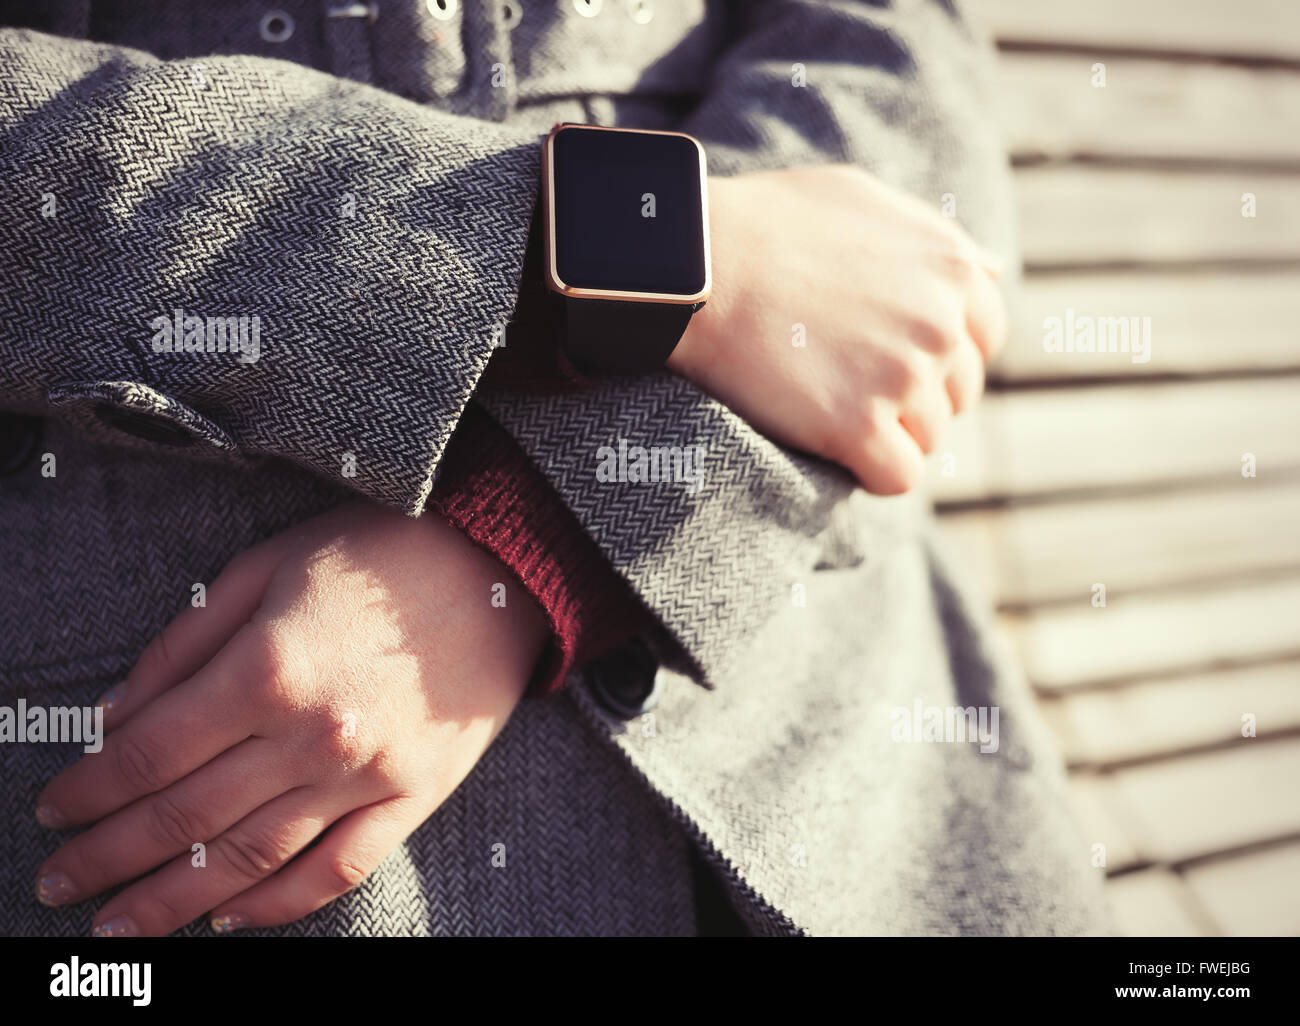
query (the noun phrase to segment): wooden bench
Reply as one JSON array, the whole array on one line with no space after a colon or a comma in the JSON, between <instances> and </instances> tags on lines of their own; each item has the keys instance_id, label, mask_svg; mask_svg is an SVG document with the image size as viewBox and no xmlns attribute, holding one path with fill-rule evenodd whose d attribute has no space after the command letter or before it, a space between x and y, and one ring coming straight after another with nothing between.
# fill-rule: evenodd
<instances>
[{"instance_id":1,"label":"wooden bench","mask_svg":"<svg viewBox=\"0 0 1300 1026\"><path fill-rule=\"evenodd\" d=\"M1269 0L1108 0L966 0L1000 44L1001 119L1016 169L1026 278L1012 342L990 376L990 394L979 412L956 422L932 478L946 540L999 611L1067 759L1086 844L1105 843L1109 893L1121 930L1148 934L1300 934L1300 5ZM1150 318L1150 360L1138 363L1131 352L1053 352L1044 347L1045 320L1076 316Z\"/></svg>"}]
</instances>

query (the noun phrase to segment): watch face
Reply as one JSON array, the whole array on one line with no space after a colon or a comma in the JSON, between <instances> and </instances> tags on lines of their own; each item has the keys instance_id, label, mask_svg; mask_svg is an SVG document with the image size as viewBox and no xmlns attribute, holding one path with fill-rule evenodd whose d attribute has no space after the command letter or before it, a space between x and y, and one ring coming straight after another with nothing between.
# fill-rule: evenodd
<instances>
[{"instance_id":1,"label":"watch face","mask_svg":"<svg viewBox=\"0 0 1300 1026\"><path fill-rule=\"evenodd\" d=\"M551 137L554 233L553 270L565 290L593 290L678 297L698 297L708 286L702 150L692 137L674 134L565 127Z\"/></svg>"}]
</instances>

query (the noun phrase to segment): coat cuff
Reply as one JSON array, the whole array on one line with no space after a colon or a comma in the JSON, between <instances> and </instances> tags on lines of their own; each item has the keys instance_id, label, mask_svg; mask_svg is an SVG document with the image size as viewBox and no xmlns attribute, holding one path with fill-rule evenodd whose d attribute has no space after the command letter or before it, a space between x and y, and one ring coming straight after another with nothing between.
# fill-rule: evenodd
<instances>
[{"instance_id":1,"label":"coat cuff","mask_svg":"<svg viewBox=\"0 0 1300 1026\"><path fill-rule=\"evenodd\" d=\"M513 438L473 403L466 410L448 446L428 505L441 517L506 566L540 606L551 625L552 641L537 665L527 693L532 697L549 696L562 687L569 673L608 652L635 635L650 629L655 621Z\"/></svg>"},{"instance_id":2,"label":"coat cuff","mask_svg":"<svg viewBox=\"0 0 1300 1026\"><path fill-rule=\"evenodd\" d=\"M553 300L543 282L542 231L540 195L534 205L523 257L522 269L515 307L479 382L479 388L487 392L506 391L541 393L568 392L591 387L597 383L579 371L567 358L555 331Z\"/></svg>"}]
</instances>

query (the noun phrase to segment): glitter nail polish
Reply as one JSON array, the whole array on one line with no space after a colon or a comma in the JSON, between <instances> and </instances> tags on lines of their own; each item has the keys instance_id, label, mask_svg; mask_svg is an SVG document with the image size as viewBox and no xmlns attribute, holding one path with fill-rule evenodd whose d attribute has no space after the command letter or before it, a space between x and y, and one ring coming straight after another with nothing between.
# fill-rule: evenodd
<instances>
[{"instance_id":1,"label":"glitter nail polish","mask_svg":"<svg viewBox=\"0 0 1300 1026\"><path fill-rule=\"evenodd\" d=\"M219 916L213 916L210 920L210 925L213 931L218 934L226 934L250 925L247 917L241 913L232 913Z\"/></svg>"},{"instance_id":2,"label":"glitter nail polish","mask_svg":"<svg viewBox=\"0 0 1300 1026\"><path fill-rule=\"evenodd\" d=\"M50 907L57 907L68 903L74 899L74 888L71 881L64 874L57 872L50 872L38 878L36 886L36 897L41 904Z\"/></svg>"},{"instance_id":3,"label":"glitter nail polish","mask_svg":"<svg viewBox=\"0 0 1300 1026\"><path fill-rule=\"evenodd\" d=\"M92 929L92 937L114 937L137 936L139 932L133 921L127 915L118 915Z\"/></svg>"},{"instance_id":4,"label":"glitter nail polish","mask_svg":"<svg viewBox=\"0 0 1300 1026\"><path fill-rule=\"evenodd\" d=\"M102 706L106 714L121 704L125 696L127 683L123 682L116 685L103 695L94 705Z\"/></svg>"}]
</instances>

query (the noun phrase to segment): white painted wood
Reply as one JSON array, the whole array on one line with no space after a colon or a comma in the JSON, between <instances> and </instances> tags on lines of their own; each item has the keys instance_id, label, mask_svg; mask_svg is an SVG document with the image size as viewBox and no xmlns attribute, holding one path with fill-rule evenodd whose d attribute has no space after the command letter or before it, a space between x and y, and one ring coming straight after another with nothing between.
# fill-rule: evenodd
<instances>
[{"instance_id":1,"label":"white painted wood","mask_svg":"<svg viewBox=\"0 0 1300 1026\"><path fill-rule=\"evenodd\" d=\"M1090 598L1093 583L1103 582L1111 593L1212 582L1216 580L1286 570L1300 571L1300 480L1274 485L1255 479L1247 484L1110 497L1098 496L1010 507L949 512L939 518L939 530L958 555L958 562L979 581L989 598L1006 606Z\"/></svg>"},{"instance_id":2,"label":"white painted wood","mask_svg":"<svg viewBox=\"0 0 1300 1026\"><path fill-rule=\"evenodd\" d=\"M1150 485L1200 479L1231 487L1250 488L1254 480L1242 477L1242 456L1253 453L1257 478L1300 469L1300 376L1263 379L1069 387L991 394L974 411L955 418L931 462L930 485L938 502L1052 493L1067 490ZM952 476L944 476L944 456L951 456Z\"/></svg>"},{"instance_id":3,"label":"white painted wood","mask_svg":"<svg viewBox=\"0 0 1300 1026\"><path fill-rule=\"evenodd\" d=\"M1112 776L1125 809L1133 814L1126 823L1140 857L1158 863L1174 863L1247 845L1292 837L1300 831L1300 739L1272 742L1256 740L1232 750L1182 757L1116 771Z\"/></svg>"},{"instance_id":4,"label":"white painted wood","mask_svg":"<svg viewBox=\"0 0 1300 1026\"><path fill-rule=\"evenodd\" d=\"M1106 895L1114 917L1116 930L1122 936L1181 937L1216 935L1213 926L1195 907L1195 897L1178 875L1163 868L1151 868L1130 873L1109 881L1106 887Z\"/></svg>"},{"instance_id":5,"label":"white painted wood","mask_svg":"<svg viewBox=\"0 0 1300 1026\"><path fill-rule=\"evenodd\" d=\"M1078 855L1093 864L1094 845L1104 845L1104 865L1096 865L1096 871L1105 875L1136 864L1137 854L1125 823L1125 817L1118 794L1112 782L1104 777L1077 773L1069 780L1069 799L1072 812L1079 826L1085 848Z\"/></svg>"},{"instance_id":6,"label":"white painted wood","mask_svg":"<svg viewBox=\"0 0 1300 1026\"><path fill-rule=\"evenodd\" d=\"M1188 889L1219 925L1221 932L1228 936L1300 936L1300 844L1290 844L1213 862L1200 864L1186 870L1184 876Z\"/></svg>"},{"instance_id":7,"label":"white painted wood","mask_svg":"<svg viewBox=\"0 0 1300 1026\"><path fill-rule=\"evenodd\" d=\"M1075 765L1103 766L1127 760L1156 757L1202 746L1233 744L1243 739L1243 731L1250 730L1263 739L1300 730L1300 662L1287 661L1164 680L1144 681L1122 687L1063 695L1049 703L1049 720L1060 740L1067 761Z\"/></svg>"},{"instance_id":8,"label":"white painted wood","mask_svg":"<svg viewBox=\"0 0 1300 1026\"><path fill-rule=\"evenodd\" d=\"M1067 45L1098 48L1098 59L1105 59L1108 48L1115 48L1255 58L1300 60L1300 9L1289 0L1133 0L997 0L964 0L962 8L1003 43Z\"/></svg>"},{"instance_id":9,"label":"white painted wood","mask_svg":"<svg viewBox=\"0 0 1300 1026\"><path fill-rule=\"evenodd\" d=\"M1042 608L1020 616L1004 616L1004 623L1014 640L1029 678L1040 690L1059 691L1098 682L1158 675L1173 670L1196 671L1227 663L1240 663L1300 655L1300 579L1282 579L1227 587L1108 597L1106 608L1094 608L1086 595L1075 606Z\"/></svg>"},{"instance_id":10,"label":"white painted wood","mask_svg":"<svg viewBox=\"0 0 1300 1026\"><path fill-rule=\"evenodd\" d=\"M1113 57L1106 59L1105 87L1094 86L1094 59L1085 53L1006 53L999 58L999 113L1011 152L1023 158L1067 159L1080 156L1125 159L1231 160L1238 163L1300 161L1300 73L1290 69L1264 69L1208 63Z\"/></svg>"},{"instance_id":11,"label":"white painted wood","mask_svg":"<svg viewBox=\"0 0 1300 1026\"><path fill-rule=\"evenodd\" d=\"M1175 171L1080 165L1023 168L1015 175L1023 253L1027 265L1150 263L1253 259L1300 260L1300 175L1261 170ZM1243 217L1243 198L1253 194L1255 217Z\"/></svg>"},{"instance_id":12,"label":"white painted wood","mask_svg":"<svg viewBox=\"0 0 1300 1026\"><path fill-rule=\"evenodd\" d=\"M1126 381L1154 374L1205 374L1229 371L1270 371L1300 367L1300 271L1215 271L1082 272L1028 276L1018 294L1010 341L990 370L990 380L1003 382L1112 377ZM1093 317L1150 317L1152 359L1134 363L1132 352L1047 352L1043 344L1050 318L1065 320L1067 310Z\"/></svg>"}]
</instances>

